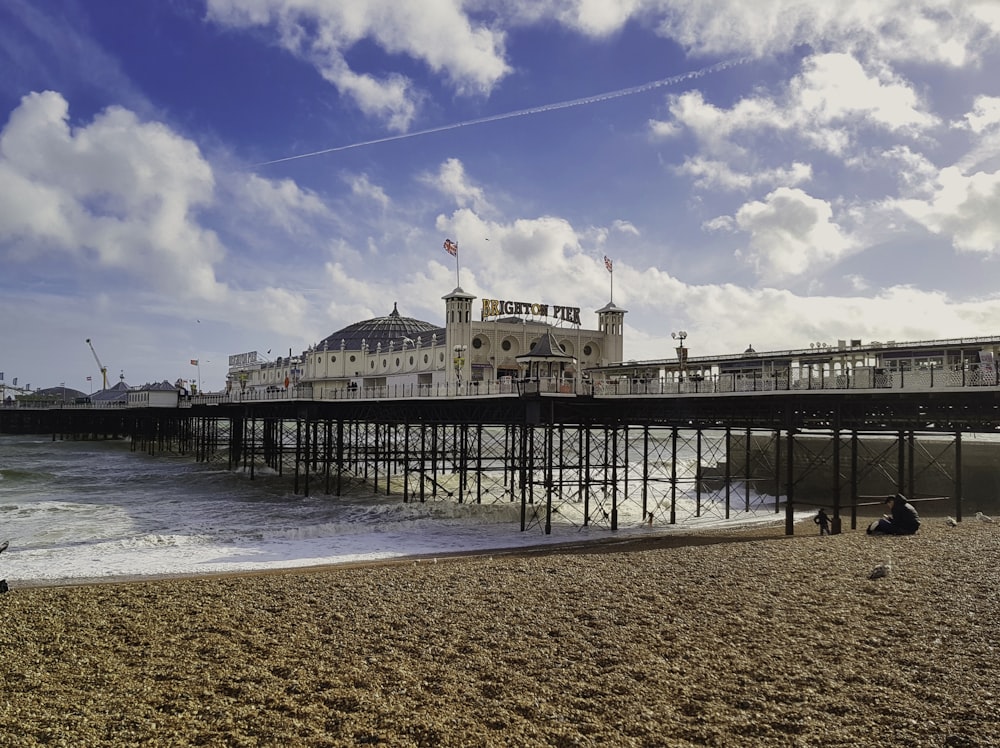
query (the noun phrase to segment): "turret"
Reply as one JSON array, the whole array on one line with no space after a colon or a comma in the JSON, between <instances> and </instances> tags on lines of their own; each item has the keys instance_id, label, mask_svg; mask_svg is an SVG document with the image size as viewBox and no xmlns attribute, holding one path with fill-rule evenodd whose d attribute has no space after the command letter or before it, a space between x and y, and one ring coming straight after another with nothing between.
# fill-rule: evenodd
<instances>
[{"instance_id":1,"label":"turret","mask_svg":"<svg viewBox=\"0 0 1000 748\"><path fill-rule=\"evenodd\" d=\"M476 297L458 287L443 297L446 303L446 337L447 355L451 356L451 364L448 368L448 381L452 382L456 381L467 382L471 380L471 366L470 362L472 331L472 303Z\"/></svg>"},{"instance_id":2,"label":"turret","mask_svg":"<svg viewBox=\"0 0 1000 748\"><path fill-rule=\"evenodd\" d=\"M597 311L599 322L599 330L604 333L604 356L601 365L620 363L623 359L623 338L624 316L627 311L614 305L613 301Z\"/></svg>"}]
</instances>

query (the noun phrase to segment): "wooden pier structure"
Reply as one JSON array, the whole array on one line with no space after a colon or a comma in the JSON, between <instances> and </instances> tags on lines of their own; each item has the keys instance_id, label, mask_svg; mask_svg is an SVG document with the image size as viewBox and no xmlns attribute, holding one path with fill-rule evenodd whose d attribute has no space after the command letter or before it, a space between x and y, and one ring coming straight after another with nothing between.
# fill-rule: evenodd
<instances>
[{"instance_id":1,"label":"wooden pier structure","mask_svg":"<svg viewBox=\"0 0 1000 748\"><path fill-rule=\"evenodd\" d=\"M73 439L128 438L134 450L152 455L172 453L250 473L266 470L288 478L295 494L340 496L358 490L399 497L403 501L447 500L464 503L514 503L520 506L521 529L552 532L553 526L590 526L617 530L622 523L675 524L698 518L731 519L750 511L783 513L786 533L793 534L795 511L830 509L835 533L884 495L900 492L915 500L934 498L941 510L960 520L967 506L963 436L997 433L1000 428L1000 390L996 386L927 391L843 390L673 394L566 395L539 393L436 398L368 398L328 401L302 399L244 402L196 402L177 408L0 408L0 433L33 433Z\"/></svg>"}]
</instances>

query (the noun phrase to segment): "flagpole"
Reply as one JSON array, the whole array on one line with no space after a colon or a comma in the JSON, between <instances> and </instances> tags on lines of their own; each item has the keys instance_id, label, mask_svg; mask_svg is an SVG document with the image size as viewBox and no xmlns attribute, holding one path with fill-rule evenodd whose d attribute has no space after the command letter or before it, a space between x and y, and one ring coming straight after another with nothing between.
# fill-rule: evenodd
<instances>
[{"instance_id":1,"label":"flagpole","mask_svg":"<svg viewBox=\"0 0 1000 748\"><path fill-rule=\"evenodd\" d=\"M461 288L460 277L460 268L458 255L459 247L458 243L453 241L449 238L444 241L444 249L455 258L456 264L456 279L457 287Z\"/></svg>"},{"instance_id":2,"label":"flagpole","mask_svg":"<svg viewBox=\"0 0 1000 748\"><path fill-rule=\"evenodd\" d=\"M604 262L606 269L610 275L610 301L613 306L613 262L606 254L604 257Z\"/></svg>"}]
</instances>

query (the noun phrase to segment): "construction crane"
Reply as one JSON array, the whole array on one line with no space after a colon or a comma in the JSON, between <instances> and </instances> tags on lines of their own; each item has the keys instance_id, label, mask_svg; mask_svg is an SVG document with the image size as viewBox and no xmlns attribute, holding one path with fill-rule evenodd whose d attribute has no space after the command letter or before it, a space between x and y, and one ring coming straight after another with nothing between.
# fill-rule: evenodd
<instances>
[{"instance_id":1,"label":"construction crane","mask_svg":"<svg viewBox=\"0 0 1000 748\"><path fill-rule=\"evenodd\" d=\"M102 364L90 339L89 338L85 340L89 346L96 361L102 376L102 390L107 390L107 368Z\"/></svg>"}]
</instances>

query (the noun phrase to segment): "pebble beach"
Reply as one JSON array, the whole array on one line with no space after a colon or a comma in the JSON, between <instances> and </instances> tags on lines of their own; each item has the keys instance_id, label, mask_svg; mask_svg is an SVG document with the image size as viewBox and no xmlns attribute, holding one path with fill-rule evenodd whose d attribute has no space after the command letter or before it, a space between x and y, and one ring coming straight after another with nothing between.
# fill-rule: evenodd
<instances>
[{"instance_id":1,"label":"pebble beach","mask_svg":"<svg viewBox=\"0 0 1000 748\"><path fill-rule=\"evenodd\" d=\"M817 536L811 524L786 537L782 524L534 549L276 572L19 588L0 596L0 702L1 746L1000 746L999 525L968 519L955 528L931 518L914 537L868 537L861 526L836 536ZM889 566L883 578L868 579L880 564Z\"/></svg>"}]
</instances>

